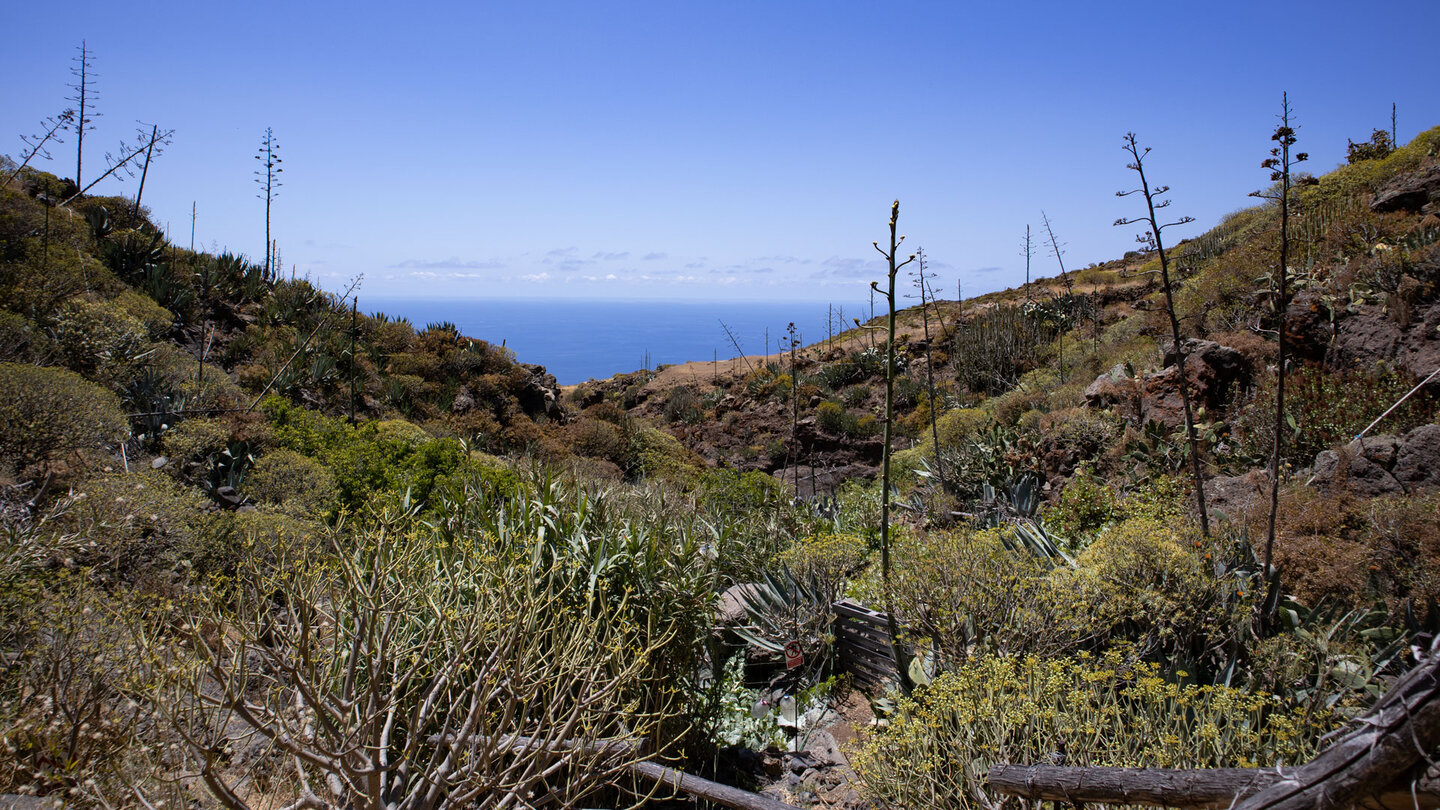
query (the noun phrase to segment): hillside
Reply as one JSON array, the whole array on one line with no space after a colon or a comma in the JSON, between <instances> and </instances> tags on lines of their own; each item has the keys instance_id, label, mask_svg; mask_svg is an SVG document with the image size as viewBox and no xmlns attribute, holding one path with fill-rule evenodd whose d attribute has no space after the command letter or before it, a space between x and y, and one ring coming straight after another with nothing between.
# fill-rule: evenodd
<instances>
[{"instance_id":1,"label":"hillside","mask_svg":"<svg viewBox=\"0 0 1440 810\"><path fill-rule=\"evenodd\" d=\"M644 757L809 806L999 804L972 765L1039 762L1059 751L1074 765L1265 768L1302 761L1410 667L1440 618L1440 128L1297 184L1290 206L1289 299L1282 312L1272 288L1281 211L1273 202L1242 210L1167 251L1187 367L1182 380L1154 249L966 301L937 301L898 312L891 447L885 447L886 334L883 317L786 354L684 364L561 389L542 367L448 324L410 325L239 256L183 250L128 198L87 197L62 205L66 180L27 167L0 189L0 789L88 806L434 806L447 803L600 806L655 801L626 769ZM835 600L891 610L901 630L889 679L864 679L841 658ZM1279 333L1287 340L1285 419L1273 558L1267 537ZM1196 456L1186 438L1182 394L1195 404ZM786 669L781 650L793 640L805 663ZM894 510L876 479L889 458Z\"/></svg>"}]
</instances>

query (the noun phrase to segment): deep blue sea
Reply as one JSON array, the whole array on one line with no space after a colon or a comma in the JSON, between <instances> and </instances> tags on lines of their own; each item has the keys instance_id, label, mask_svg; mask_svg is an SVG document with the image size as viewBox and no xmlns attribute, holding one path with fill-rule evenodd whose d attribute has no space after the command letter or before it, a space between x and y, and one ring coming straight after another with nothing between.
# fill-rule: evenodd
<instances>
[{"instance_id":1,"label":"deep blue sea","mask_svg":"<svg viewBox=\"0 0 1440 810\"><path fill-rule=\"evenodd\" d=\"M826 338L827 304L811 302L704 302L513 299L491 300L423 299L360 299L360 308L367 313L381 312L407 318L417 329L443 321L455 322L463 335L510 347L520 362L542 364L564 385L636 370L657 365L730 358L737 355L720 324L728 325L747 355L765 354L768 334L769 353L778 353L788 323L795 322L801 345L816 343ZM853 326L853 317L869 320L869 302L835 304L836 309L843 307L843 324L836 331Z\"/></svg>"}]
</instances>

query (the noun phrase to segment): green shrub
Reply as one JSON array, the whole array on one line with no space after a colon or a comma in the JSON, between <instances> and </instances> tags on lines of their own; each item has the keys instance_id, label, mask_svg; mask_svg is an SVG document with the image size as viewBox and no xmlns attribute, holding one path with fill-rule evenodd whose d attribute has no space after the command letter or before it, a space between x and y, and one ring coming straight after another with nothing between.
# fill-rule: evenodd
<instances>
[{"instance_id":1,"label":"green shrub","mask_svg":"<svg viewBox=\"0 0 1440 810\"><path fill-rule=\"evenodd\" d=\"M871 388L866 385L854 385L844 390L841 395L843 404L849 408L859 408L864 406L868 402L872 392Z\"/></svg>"},{"instance_id":2,"label":"green shrub","mask_svg":"<svg viewBox=\"0 0 1440 810\"><path fill-rule=\"evenodd\" d=\"M936 427L942 447L955 446L975 435L988 420L988 415L980 408L962 408L944 412L937 419Z\"/></svg>"},{"instance_id":3,"label":"green shrub","mask_svg":"<svg viewBox=\"0 0 1440 810\"><path fill-rule=\"evenodd\" d=\"M658 477L682 482L693 478L700 466L692 453L688 450L671 434L654 428L642 426L630 431L627 473L635 478Z\"/></svg>"},{"instance_id":4,"label":"green shrub","mask_svg":"<svg viewBox=\"0 0 1440 810\"><path fill-rule=\"evenodd\" d=\"M272 512L262 509L235 512L229 528L235 536L237 546L244 550L242 555L253 563L260 559L275 561L298 558L321 548L328 535L326 527L318 521L304 519L302 514L295 512Z\"/></svg>"},{"instance_id":5,"label":"green shrub","mask_svg":"<svg viewBox=\"0 0 1440 810\"><path fill-rule=\"evenodd\" d=\"M845 432L848 414L844 406L834 401L825 401L820 404L817 410L816 417L816 426L827 433L838 434Z\"/></svg>"},{"instance_id":6,"label":"green shrub","mask_svg":"<svg viewBox=\"0 0 1440 810\"><path fill-rule=\"evenodd\" d=\"M771 476L759 471L741 473L730 469L701 470L692 493L695 514L702 515L712 525L717 572L725 583L759 581L764 571L772 569L775 557L790 546L796 537L812 532L817 522L812 512L793 505L783 484Z\"/></svg>"},{"instance_id":7,"label":"green shrub","mask_svg":"<svg viewBox=\"0 0 1440 810\"><path fill-rule=\"evenodd\" d=\"M193 418L184 420L164 433L163 444L165 450L172 460L182 464L186 462L200 462L227 446L232 436L230 426L223 420L217 419Z\"/></svg>"},{"instance_id":8,"label":"green shrub","mask_svg":"<svg viewBox=\"0 0 1440 810\"><path fill-rule=\"evenodd\" d=\"M341 507L355 511L373 500L397 500L408 492L413 503L425 504L435 487L460 470L466 461L466 454L460 442L453 439L430 439L423 429L402 421L366 423L354 428L344 420L294 406L279 397L268 397L263 405L273 427L273 441L277 447L291 450L319 461L329 468L335 478Z\"/></svg>"},{"instance_id":9,"label":"green shrub","mask_svg":"<svg viewBox=\"0 0 1440 810\"><path fill-rule=\"evenodd\" d=\"M103 582L129 584L165 593L185 583L185 573L217 573L231 568L240 553L226 527L230 514L209 511L210 502L198 489L182 485L159 471L147 470L126 474L109 474L90 479L75 487L84 498L67 517L68 526L87 535L92 542L75 560Z\"/></svg>"},{"instance_id":10,"label":"green shrub","mask_svg":"<svg viewBox=\"0 0 1440 810\"><path fill-rule=\"evenodd\" d=\"M69 367L93 377L118 384L128 379L149 347L149 334L146 325L115 303L76 300L66 303L53 327L53 332Z\"/></svg>"},{"instance_id":11,"label":"green shrub","mask_svg":"<svg viewBox=\"0 0 1440 810\"><path fill-rule=\"evenodd\" d=\"M334 506L338 491L334 475L320 462L290 450L278 449L259 456L247 475L244 488L247 495L262 503L275 507L281 513L295 517L319 518Z\"/></svg>"},{"instance_id":12,"label":"green shrub","mask_svg":"<svg viewBox=\"0 0 1440 810\"><path fill-rule=\"evenodd\" d=\"M1032 653L1054 655L1073 650L1092 632L1083 612L1074 609L1047 578L1050 569L1030 553L1012 550L1006 541L1010 527L983 531L959 530L900 535L892 545L892 590L895 606L917 648L934 650L936 670L957 668L982 649L1002 654ZM884 604L877 566L871 566L857 583L853 592L869 605Z\"/></svg>"},{"instance_id":13,"label":"green shrub","mask_svg":"<svg viewBox=\"0 0 1440 810\"><path fill-rule=\"evenodd\" d=\"M699 400L688 386L679 386L672 390L667 399L664 411L666 420L673 423L695 424L704 416Z\"/></svg>"},{"instance_id":14,"label":"green shrub","mask_svg":"<svg viewBox=\"0 0 1440 810\"><path fill-rule=\"evenodd\" d=\"M1085 656L1049 661L1036 657L983 657L954 672L943 674L913 700L902 700L897 714L887 725L866 736L853 761L868 790L892 807L994 809L1002 800L985 786L985 774L993 763L1046 764L1056 752L1063 752L1066 766L1113 766L1181 768L1270 767L1307 762L1320 748L1322 736L1339 725L1337 718L1323 714L1312 716L1272 695L1224 687L1177 685L1160 678L1156 665L1139 663L1118 651L1096 658Z\"/></svg>"},{"instance_id":15,"label":"green shrub","mask_svg":"<svg viewBox=\"0 0 1440 810\"><path fill-rule=\"evenodd\" d=\"M0 458L9 470L18 474L32 465L45 463L65 454L97 449L124 439L128 433L126 421L117 398L106 390L64 369L0 363Z\"/></svg>"},{"instance_id":16,"label":"green shrub","mask_svg":"<svg viewBox=\"0 0 1440 810\"><path fill-rule=\"evenodd\" d=\"M1091 634L1098 639L1125 639L1139 643L1141 652L1195 670L1226 659L1231 643L1249 633L1249 621L1259 594L1249 587L1249 580L1231 567L1243 553L1228 538L1204 539L1182 519L1160 520L1136 516L1108 527L1077 559L1077 569L1059 572L1054 579L1058 593L1074 601L1071 610L1082 615Z\"/></svg>"},{"instance_id":17,"label":"green shrub","mask_svg":"<svg viewBox=\"0 0 1440 810\"><path fill-rule=\"evenodd\" d=\"M881 514L881 502L880 483L878 479L869 481L861 478L851 478L841 484L835 495L835 512L834 525L837 532L856 534L862 537L872 549L878 549Z\"/></svg>"},{"instance_id":18,"label":"green shrub","mask_svg":"<svg viewBox=\"0 0 1440 810\"><path fill-rule=\"evenodd\" d=\"M984 310L956 329L953 348L949 354L957 381L971 391L992 395L1002 393L1016 384L1022 375L1038 367L1048 352L1049 345L1061 331L1064 315L1060 310L1038 304L1020 306L1004 305Z\"/></svg>"},{"instance_id":19,"label":"green shrub","mask_svg":"<svg viewBox=\"0 0 1440 810\"><path fill-rule=\"evenodd\" d=\"M409 421L397 419L379 420L373 423L374 439L381 442L391 442L406 445L412 448L417 448L431 440L431 436L421 427Z\"/></svg>"},{"instance_id":20,"label":"green shrub","mask_svg":"<svg viewBox=\"0 0 1440 810\"><path fill-rule=\"evenodd\" d=\"M843 592L845 582L862 568L867 559L868 549L864 540L857 535L828 533L805 536L778 556L778 562L793 573L800 582L814 581L818 583L826 603L833 603Z\"/></svg>"},{"instance_id":21,"label":"green shrub","mask_svg":"<svg viewBox=\"0 0 1440 810\"><path fill-rule=\"evenodd\" d=\"M18 363L47 362L58 355L58 348L50 338L46 335L29 319L17 313L0 310L0 362L14 362Z\"/></svg>"},{"instance_id":22,"label":"green shrub","mask_svg":"<svg viewBox=\"0 0 1440 810\"><path fill-rule=\"evenodd\" d=\"M1125 424L1122 419L1108 412L1082 407L1074 407L1046 414L1038 420L1036 427L1045 434L1047 444L1056 448L1076 459L1088 459L1099 455L1115 444L1123 433Z\"/></svg>"},{"instance_id":23,"label":"green shrub","mask_svg":"<svg viewBox=\"0 0 1440 810\"><path fill-rule=\"evenodd\" d=\"M114 303L126 313L144 325L151 340L158 340L167 335L175 324L175 315L148 296L137 293L132 290L125 290L114 298Z\"/></svg>"},{"instance_id":24,"label":"green shrub","mask_svg":"<svg viewBox=\"0 0 1440 810\"><path fill-rule=\"evenodd\" d=\"M1066 484L1056 505L1045 512L1046 525L1055 527L1074 549L1084 547L1094 535L1114 518L1119 507L1117 494L1087 467L1082 467Z\"/></svg>"}]
</instances>

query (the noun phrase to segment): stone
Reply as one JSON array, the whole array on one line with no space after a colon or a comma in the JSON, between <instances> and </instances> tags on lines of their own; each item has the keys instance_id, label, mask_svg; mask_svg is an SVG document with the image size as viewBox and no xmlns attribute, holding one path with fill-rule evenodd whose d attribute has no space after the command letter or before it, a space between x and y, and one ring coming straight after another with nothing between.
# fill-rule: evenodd
<instances>
[{"instance_id":1,"label":"stone","mask_svg":"<svg viewBox=\"0 0 1440 810\"><path fill-rule=\"evenodd\" d=\"M1378 435L1364 438L1360 442L1359 452L1370 462L1389 471L1394 464L1400 443L1395 437L1386 435Z\"/></svg>"},{"instance_id":2,"label":"stone","mask_svg":"<svg viewBox=\"0 0 1440 810\"><path fill-rule=\"evenodd\" d=\"M782 758L774 755L767 752L764 756L761 763L761 769L769 779L778 779L784 772L784 764Z\"/></svg>"},{"instance_id":3,"label":"stone","mask_svg":"<svg viewBox=\"0 0 1440 810\"><path fill-rule=\"evenodd\" d=\"M729 587L721 595L715 614L716 625L745 624L747 614L743 604L743 599L746 594L756 588L756 584L746 583L740 583Z\"/></svg>"},{"instance_id":4,"label":"stone","mask_svg":"<svg viewBox=\"0 0 1440 810\"><path fill-rule=\"evenodd\" d=\"M161 469L167 465L169 461L167 457L162 455L163 456L158 456L151 461L151 468L157 470Z\"/></svg>"},{"instance_id":5,"label":"stone","mask_svg":"<svg viewBox=\"0 0 1440 810\"><path fill-rule=\"evenodd\" d=\"M215 501L223 508L228 509L235 509L242 503L243 499L231 486L222 486L215 489L214 494Z\"/></svg>"},{"instance_id":6,"label":"stone","mask_svg":"<svg viewBox=\"0 0 1440 810\"><path fill-rule=\"evenodd\" d=\"M1202 407L1214 411L1227 402L1232 391L1248 383L1251 373L1248 362L1238 350L1211 341L1191 339L1185 341L1186 357L1185 375L1192 406L1197 412ZM1184 423L1184 413L1177 354L1172 346L1166 348L1164 354L1165 369L1146 375L1139 381L1141 393L1138 422L1156 421L1174 428Z\"/></svg>"},{"instance_id":7,"label":"stone","mask_svg":"<svg viewBox=\"0 0 1440 810\"><path fill-rule=\"evenodd\" d=\"M1396 451L1393 469L1394 478L1408 492L1414 493L1420 490L1440 488L1440 424L1430 424L1413 429L1402 438Z\"/></svg>"},{"instance_id":8,"label":"stone","mask_svg":"<svg viewBox=\"0 0 1440 810\"><path fill-rule=\"evenodd\" d=\"M1335 363L1341 366L1371 367L1378 360L1392 360L1403 338L1403 332L1397 324L1385 315L1379 306L1370 305L1361 308L1359 313L1346 317L1338 324L1335 340Z\"/></svg>"},{"instance_id":9,"label":"stone","mask_svg":"<svg viewBox=\"0 0 1440 810\"><path fill-rule=\"evenodd\" d=\"M467 386L462 386L456 395L451 405L451 409L452 413L459 415L467 413L475 407L475 401L472 393Z\"/></svg>"},{"instance_id":10,"label":"stone","mask_svg":"<svg viewBox=\"0 0 1440 810\"><path fill-rule=\"evenodd\" d=\"M518 366L529 374L521 388L516 394L516 398L527 415L543 415L551 419L560 417L559 396L559 387L555 377L547 372L544 366L519 362Z\"/></svg>"},{"instance_id":11,"label":"stone","mask_svg":"<svg viewBox=\"0 0 1440 810\"><path fill-rule=\"evenodd\" d=\"M1269 474L1262 470L1253 470L1242 475L1217 477L1204 482L1207 506L1211 513L1222 515L1234 521L1241 521L1268 508Z\"/></svg>"},{"instance_id":12,"label":"stone","mask_svg":"<svg viewBox=\"0 0 1440 810\"><path fill-rule=\"evenodd\" d=\"M848 760L841 751L833 736L822 727L811 732L804 747L804 752L815 762L822 766L849 765ZM839 722L839 716L827 711L827 715L834 715L832 722Z\"/></svg>"},{"instance_id":13,"label":"stone","mask_svg":"<svg viewBox=\"0 0 1440 810\"><path fill-rule=\"evenodd\" d=\"M1359 497L1372 498L1382 495L1403 493L1405 489L1382 462L1395 457L1395 438L1388 436L1376 436L1332 450L1323 451L1315 457L1313 484L1323 490L1342 488Z\"/></svg>"},{"instance_id":14,"label":"stone","mask_svg":"<svg viewBox=\"0 0 1440 810\"><path fill-rule=\"evenodd\" d=\"M1384 184L1376 193L1370 205L1371 209L1376 212L1409 211L1421 212L1440 200L1440 165L1433 165L1426 168L1400 174Z\"/></svg>"},{"instance_id":15,"label":"stone","mask_svg":"<svg viewBox=\"0 0 1440 810\"><path fill-rule=\"evenodd\" d=\"M1138 418L1139 412L1140 391L1138 382L1131 376L1124 364L1118 364L1110 370L1098 376L1083 392L1087 406L1098 409L1114 409L1123 417L1133 419Z\"/></svg>"}]
</instances>

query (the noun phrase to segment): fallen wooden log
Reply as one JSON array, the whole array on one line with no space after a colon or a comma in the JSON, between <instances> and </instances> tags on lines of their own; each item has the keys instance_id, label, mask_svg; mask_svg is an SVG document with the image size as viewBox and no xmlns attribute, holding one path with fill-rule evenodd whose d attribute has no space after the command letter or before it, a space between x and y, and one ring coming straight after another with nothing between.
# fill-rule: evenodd
<instances>
[{"instance_id":1,"label":"fallen wooden log","mask_svg":"<svg viewBox=\"0 0 1440 810\"><path fill-rule=\"evenodd\" d=\"M1370 796L1382 793L1395 781L1429 763L1431 753L1440 748L1440 638L1436 639L1424 660L1392 686L1369 713L1353 723L1351 731L1311 761L1237 805L1237 810L1329 810L1353 806Z\"/></svg>"},{"instance_id":2,"label":"fallen wooden log","mask_svg":"<svg viewBox=\"0 0 1440 810\"><path fill-rule=\"evenodd\" d=\"M987 785L998 792L1028 799L1082 804L1087 803L1145 805L1194 809L1227 808L1287 778L1293 778L1296 768L1270 769L1229 768L1203 769L1182 769L997 765L988 770ZM1410 779L1403 779L1388 786L1367 805L1425 810L1440 808L1440 785L1432 780L1421 780L1412 796Z\"/></svg>"},{"instance_id":3,"label":"fallen wooden log","mask_svg":"<svg viewBox=\"0 0 1440 810\"><path fill-rule=\"evenodd\" d=\"M799 810L795 806L755 793L699 777L649 761L635 761L623 766L636 776L735 810ZM507 735L497 738L474 735L469 739L486 740L500 748L526 750L541 747L559 753L583 749L589 753L599 753L616 757L637 756L643 746L639 741L620 739L597 740L588 742L566 739L549 741L520 735ZM455 735L437 735L428 737L429 743L455 742Z\"/></svg>"},{"instance_id":4,"label":"fallen wooden log","mask_svg":"<svg viewBox=\"0 0 1440 810\"><path fill-rule=\"evenodd\" d=\"M638 762L630 765L630 770L638 776L682 792L737 810L798 810L795 806L755 793L701 778L652 762Z\"/></svg>"}]
</instances>

